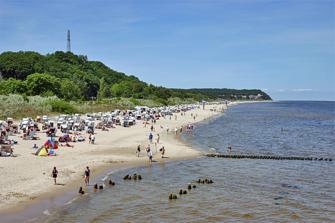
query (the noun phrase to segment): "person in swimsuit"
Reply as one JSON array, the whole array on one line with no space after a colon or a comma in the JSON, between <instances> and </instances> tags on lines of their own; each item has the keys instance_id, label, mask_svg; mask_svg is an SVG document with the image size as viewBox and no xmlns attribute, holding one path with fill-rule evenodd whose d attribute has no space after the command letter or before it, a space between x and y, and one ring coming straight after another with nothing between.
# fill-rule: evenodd
<instances>
[{"instance_id":1,"label":"person in swimsuit","mask_svg":"<svg viewBox=\"0 0 335 223\"><path fill-rule=\"evenodd\" d=\"M137 150L136 152L138 157L140 156L140 152L141 150L140 145L138 145Z\"/></svg>"},{"instance_id":2,"label":"person in swimsuit","mask_svg":"<svg viewBox=\"0 0 335 223\"><path fill-rule=\"evenodd\" d=\"M56 167L54 167L52 172L52 176L54 179L54 183L56 186L56 180L58 173L58 169L57 171Z\"/></svg>"},{"instance_id":3,"label":"person in swimsuit","mask_svg":"<svg viewBox=\"0 0 335 223\"><path fill-rule=\"evenodd\" d=\"M150 143L152 143L153 137L153 135L150 131L149 138Z\"/></svg>"},{"instance_id":4,"label":"person in swimsuit","mask_svg":"<svg viewBox=\"0 0 335 223\"><path fill-rule=\"evenodd\" d=\"M158 145L160 141L160 136L161 135L157 134L157 141Z\"/></svg>"},{"instance_id":5,"label":"person in swimsuit","mask_svg":"<svg viewBox=\"0 0 335 223\"><path fill-rule=\"evenodd\" d=\"M165 147L164 146L160 149L161 153L161 158L164 158L165 151Z\"/></svg>"},{"instance_id":6,"label":"person in swimsuit","mask_svg":"<svg viewBox=\"0 0 335 223\"><path fill-rule=\"evenodd\" d=\"M151 164L153 160L152 161L153 155L153 154L151 150L149 150L149 160Z\"/></svg>"},{"instance_id":7,"label":"person in swimsuit","mask_svg":"<svg viewBox=\"0 0 335 223\"><path fill-rule=\"evenodd\" d=\"M150 148L150 145L148 145L148 147L146 149L147 155L151 164L152 161L152 156L153 156L152 152Z\"/></svg>"},{"instance_id":8,"label":"person in swimsuit","mask_svg":"<svg viewBox=\"0 0 335 223\"><path fill-rule=\"evenodd\" d=\"M85 171L84 176L86 186L88 186L89 185L90 171L89 167L87 166Z\"/></svg>"}]
</instances>

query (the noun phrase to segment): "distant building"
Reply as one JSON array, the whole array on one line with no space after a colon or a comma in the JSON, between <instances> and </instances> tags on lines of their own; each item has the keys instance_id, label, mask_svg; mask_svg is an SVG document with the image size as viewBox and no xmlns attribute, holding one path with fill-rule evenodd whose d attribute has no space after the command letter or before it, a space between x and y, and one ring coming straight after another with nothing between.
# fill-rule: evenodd
<instances>
[{"instance_id":1,"label":"distant building","mask_svg":"<svg viewBox=\"0 0 335 223\"><path fill-rule=\"evenodd\" d=\"M247 97L251 100L257 100L262 99L263 95L262 94L259 94L255 95L250 95Z\"/></svg>"},{"instance_id":2,"label":"distant building","mask_svg":"<svg viewBox=\"0 0 335 223\"><path fill-rule=\"evenodd\" d=\"M258 94L256 97L256 101L258 99L262 99L263 97L263 95L262 94Z\"/></svg>"},{"instance_id":3,"label":"distant building","mask_svg":"<svg viewBox=\"0 0 335 223\"><path fill-rule=\"evenodd\" d=\"M238 95L231 94L230 98L235 99L239 98L236 96Z\"/></svg>"},{"instance_id":4,"label":"distant building","mask_svg":"<svg viewBox=\"0 0 335 223\"><path fill-rule=\"evenodd\" d=\"M254 95L250 95L248 96L250 100L256 100L256 96Z\"/></svg>"}]
</instances>

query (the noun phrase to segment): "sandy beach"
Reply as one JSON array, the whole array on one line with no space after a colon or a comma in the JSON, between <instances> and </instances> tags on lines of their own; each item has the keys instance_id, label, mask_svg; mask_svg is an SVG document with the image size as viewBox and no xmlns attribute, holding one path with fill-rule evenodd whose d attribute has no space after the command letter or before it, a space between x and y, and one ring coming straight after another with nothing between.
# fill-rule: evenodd
<instances>
[{"instance_id":1,"label":"sandy beach","mask_svg":"<svg viewBox=\"0 0 335 223\"><path fill-rule=\"evenodd\" d=\"M143 121L138 121L136 125L128 128L118 126L107 131L96 130L96 143L92 146L88 141L82 142L70 143L75 147L60 147L57 151L57 156L42 157L33 155L35 151L32 147L35 142L39 146L43 144L47 138L42 131L37 134L40 140L22 140L19 135L9 137L18 141L18 144L14 146L14 153L18 157L0 157L0 175L1 179L0 198L0 211L6 211L21 206L23 207L35 201L44 194L61 192L69 186L78 188L84 185L83 175L86 166L90 166L92 176L99 174L103 169L121 166L146 165L150 165L144 148L149 144L148 137L151 124L144 127ZM157 163L180 159L185 159L194 158L201 155L201 152L179 140L180 136L175 134L174 129L188 124L202 121L222 112L223 105L207 105L205 110L199 108L189 111L184 115L177 113L177 119L161 118L154 124L154 142L160 133L160 141L156 148L154 143L150 145L154 154L153 158ZM51 171L55 165L59 172L57 180L58 185L55 185L51 176ZM163 145L166 149L165 158L162 159L159 150ZM136 152L137 145L141 145L141 152L140 157L137 157ZM197 114L195 121L190 113ZM217 111L212 111L214 107ZM169 128L169 133L165 130Z\"/></svg>"}]
</instances>

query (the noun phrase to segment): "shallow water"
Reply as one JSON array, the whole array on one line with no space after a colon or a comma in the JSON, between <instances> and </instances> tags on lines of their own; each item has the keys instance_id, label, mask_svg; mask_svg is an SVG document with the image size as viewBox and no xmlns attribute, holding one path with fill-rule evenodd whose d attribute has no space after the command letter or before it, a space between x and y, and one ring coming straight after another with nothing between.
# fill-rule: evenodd
<instances>
[{"instance_id":1,"label":"shallow water","mask_svg":"<svg viewBox=\"0 0 335 223\"><path fill-rule=\"evenodd\" d=\"M335 173L334 162L282 160L235 160L203 157L195 160L162 163L148 167L134 168L113 173L112 178L118 184L113 187L106 186L106 189L80 197L62 208L57 210L48 210L48 216L41 217L37 221L46 222L224 222L335 222ZM335 102L275 102L271 103L243 104L231 108L222 116L198 125L191 135L185 134L182 138L207 151L214 151L226 153L227 144L231 144L233 148L232 153L243 153L280 155L330 157L335 159L335 152L333 148L335 144ZM206 177L214 180L214 184L201 184L193 183L198 186L176 200L171 201L167 198L170 192L178 193L179 189L187 189L187 184L197 179ZM127 174L136 172L142 174L143 180L139 181L125 181L121 178Z\"/></svg>"}]
</instances>

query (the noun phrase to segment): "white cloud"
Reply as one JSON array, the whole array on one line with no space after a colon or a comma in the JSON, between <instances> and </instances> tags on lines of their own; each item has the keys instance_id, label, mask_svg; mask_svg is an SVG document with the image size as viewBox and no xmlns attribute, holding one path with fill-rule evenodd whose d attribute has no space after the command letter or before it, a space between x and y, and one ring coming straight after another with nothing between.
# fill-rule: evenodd
<instances>
[{"instance_id":1,"label":"white cloud","mask_svg":"<svg viewBox=\"0 0 335 223\"><path fill-rule=\"evenodd\" d=\"M296 92L300 92L313 91L313 89L309 89L307 88L305 89L301 88L303 89L292 89L292 91Z\"/></svg>"},{"instance_id":2,"label":"white cloud","mask_svg":"<svg viewBox=\"0 0 335 223\"><path fill-rule=\"evenodd\" d=\"M277 92L304 92L313 91L313 89L305 88L297 88L295 89L280 89L270 90L268 91ZM269 90L267 89L261 89L264 90Z\"/></svg>"}]
</instances>

